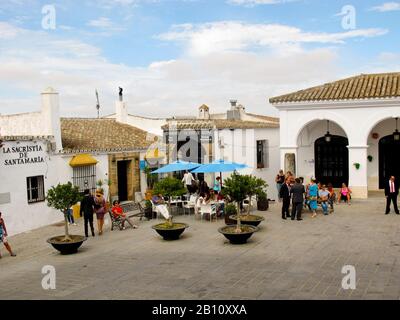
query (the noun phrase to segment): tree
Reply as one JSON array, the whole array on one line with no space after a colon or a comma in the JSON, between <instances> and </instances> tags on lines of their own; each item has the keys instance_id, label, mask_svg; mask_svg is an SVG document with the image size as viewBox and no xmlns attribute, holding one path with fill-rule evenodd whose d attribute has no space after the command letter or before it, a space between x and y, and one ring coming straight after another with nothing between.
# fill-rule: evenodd
<instances>
[{"instance_id":1,"label":"tree","mask_svg":"<svg viewBox=\"0 0 400 320\"><path fill-rule=\"evenodd\" d=\"M171 197L181 196L186 193L186 189L185 189L182 181L172 177L167 177L155 183L153 191L153 194L157 195L160 194L164 196L168 197L168 209L171 210ZM172 223L172 216L168 221L171 226Z\"/></svg>"},{"instance_id":2,"label":"tree","mask_svg":"<svg viewBox=\"0 0 400 320\"><path fill-rule=\"evenodd\" d=\"M240 175L235 171L229 178L225 179L224 186L222 190L223 195L229 197L237 203L238 211L237 218L237 222L236 233L242 233L240 214L240 205L246 198L249 192L249 180L248 176Z\"/></svg>"},{"instance_id":3,"label":"tree","mask_svg":"<svg viewBox=\"0 0 400 320\"><path fill-rule=\"evenodd\" d=\"M65 225L65 236L63 240L65 242L72 241L68 231L68 211L70 207L80 201L81 201L82 197L77 186L73 186L71 182L66 183L68 184L60 184L48 190L46 198L48 206L56 209L61 211L64 215Z\"/></svg>"}]
</instances>

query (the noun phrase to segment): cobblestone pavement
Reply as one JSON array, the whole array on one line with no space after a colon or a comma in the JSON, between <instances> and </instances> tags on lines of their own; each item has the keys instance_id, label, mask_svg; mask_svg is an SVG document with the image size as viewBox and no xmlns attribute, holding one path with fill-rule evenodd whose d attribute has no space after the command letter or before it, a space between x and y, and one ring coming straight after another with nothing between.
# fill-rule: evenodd
<instances>
[{"instance_id":1,"label":"cobblestone pavement","mask_svg":"<svg viewBox=\"0 0 400 320\"><path fill-rule=\"evenodd\" d=\"M336 212L329 216L318 215L314 220L308 212L301 222L280 219L279 204L272 204L269 212L261 213L266 218L260 231L255 234L246 245L231 246L217 230L224 222L197 221L193 216L178 216L175 221L188 222L190 226L179 241L165 242L150 227L156 221L140 221L138 229L108 231L102 236L88 239L76 255L61 256L45 242L48 237L64 233L61 226L51 226L8 238L18 256L12 259L1 246L2 257L0 261L0 299L220 299L400 299L400 215L383 215L384 199L371 199L362 201L354 201L351 206L344 204L337 207ZM354 265L357 273L357 290L341 290L342 275L341 270L344 265ZM44 265L53 265L56 269L56 290L44 291L41 286L42 275L41 270ZM74 234L82 234L84 226L71 227Z\"/></svg>"}]
</instances>

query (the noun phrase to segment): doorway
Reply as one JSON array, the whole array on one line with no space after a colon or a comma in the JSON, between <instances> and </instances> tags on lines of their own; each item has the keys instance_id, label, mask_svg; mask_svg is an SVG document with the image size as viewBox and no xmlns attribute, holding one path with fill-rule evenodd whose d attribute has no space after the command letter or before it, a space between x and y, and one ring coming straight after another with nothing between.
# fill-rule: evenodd
<instances>
[{"instance_id":1,"label":"doorway","mask_svg":"<svg viewBox=\"0 0 400 320\"><path fill-rule=\"evenodd\" d=\"M346 183L348 186L349 176L349 166L348 139L340 136L332 136L330 142L326 142L325 137L318 138L315 143L315 176L318 182L325 184L332 183L333 187L337 188L341 187L342 183Z\"/></svg>"},{"instance_id":2,"label":"doorway","mask_svg":"<svg viewBox=\"0 0 400 320\"><path fill-rule=\"evenodd\" d=\"M397 182L400 178L400 141L394 140L394 135L390 135L382 138L379 142L379 188L384 189L385 185L391 176L395 176Z\"/></svg>"},{"instance_id":3,"label":"doorway","mask_svg":"<svg viewBox=\"0 0 400 320\"><path fill-rule=\"evenodd\" d=\"M127 201L128 199L128 170L129 162L131 161L118 161L117 164L117 169L118 189L118 197L119 201Z\"/></svg>"}]
</instances>

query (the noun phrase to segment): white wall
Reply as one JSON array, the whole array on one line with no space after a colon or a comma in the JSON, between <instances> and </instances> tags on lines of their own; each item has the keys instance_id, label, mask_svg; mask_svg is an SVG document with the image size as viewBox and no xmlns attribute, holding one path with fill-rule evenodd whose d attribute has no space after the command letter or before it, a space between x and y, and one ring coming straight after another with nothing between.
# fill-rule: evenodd
<instances>
[{"instance_id":1,"label":"white wall","mask_svg":"<svg viewBox=\"0 0 400 320\"><path fill-rule=\"evenodd\" d=\"M250 167L239 171L244 174L251 174L265 180L269 186L267 191L269 199L277 199L277 193L275 181L275 177L280 168L279 153L279 128L264 128L262 129L248 129L244 130L240 129L231 130L227 129L215 131L214 136L215 143L214 148L215 159L219 159L223 156L225 160L230 161L247 164ZM269 149L268 151L269 163L268 168L261 169L257 169L256 146L256 140L268 140ZM223 151L219 146L218 137L222 138L224 145ZM229 177L232 173L224 173L222 177Z\"/></svg>"},{"instance_id":2,"label":"white wall","mask_svg":"<svg viewBox=\"0 0 400 320\"><path fill-rule=\"evenodd\" d=\"M54 155L46 153L46 142L41 140L35 141L6 141L3 148L0 151L0 194L10 193L10 203L0 204L0 209L6 222L7 228L10 235L16 234L31 230L64 220L62 213L48 207L46 202L28 204L27 199L27 177L44 175L44 181L45 193L53 186L59 183L65 183L72 180L73 170L69 165L72 155ZM34 146L36 145L41 146L43 150L39 152L32 152L28 153L28 157L43 157L44 163L26 164L5 165L5 160L19 158L19 153L4 153L8 147L25 146ZM106 179L108 176L108 166L107 155L94 155L99 162L97 166L97 179Z\"/></svg>"},{"instance_id":3,"label":"white wall","mask_svg":"<svg viewBox=\"0 0 400 320\"><path fill-rule=\"evenodd\" d=\"M298 149L298 137L302 130L311 123L317 120L330 120L336 123L342 128L349 140L349 184L352 188L354 198L366 198L368 195L367 163L368 147L368 138L372 129L380 122L385 119L391 118L400 117L400 99L379 99L373 100L346 101L281 104L273 105L280 110L280 122L281 166L284 166L284 154L291 152L296 153L296 160L301 159L297 154L302 151ZM361 167L358 171L353 165L355 163L360 163ZM297 160L297 165L301 169L301 164Z\"/></svg>"}]
</instances>

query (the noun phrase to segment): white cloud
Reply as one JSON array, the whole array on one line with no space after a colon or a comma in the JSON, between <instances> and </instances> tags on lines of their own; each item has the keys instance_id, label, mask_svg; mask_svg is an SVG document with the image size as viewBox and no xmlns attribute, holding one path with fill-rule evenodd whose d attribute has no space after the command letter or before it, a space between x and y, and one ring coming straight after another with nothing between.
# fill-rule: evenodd
<instances>
[{"instance_id":1,"label":"white cloud","mask_svg":"<svg viewBox=\"0 0 400 320\"><path fill-rule=\"evenodd\" d=\"M392 11L396 11L400 10L400 2L386 2L379 6L372 7L370 10L373 11L385 12Z\"/></svg>"},{"instance_id":2,"label":"white cloud","mask_svg":"<svg viewBox=\"0 0 400 320\"><path fill-rule=\"evenodd\" d=\"M258 5L267 5L283 3L290 2L299 1L297 0L227 0L227 3L237 5L242 5L246 6L251 7Z\"/></svg>"},{"instance_id":3,"label":"white cloud","mask_svg":"<svg viewBox=\"0 0 400 320\"><path fill-rule=\"evenodd\" d=\"M0 39L10 39L16 37L20 30L20 29L17 28L9 24L10 23L2 22L0 20Z\"/></svg>"},{"instance_id":4,"label":"white cloud","mask_svg":"<svg viewBox=\"0 0 400 320\"><path fill-rule=\"evenodd\" d=\"M177 25L173 27L171 31L158 36L160 40L182 42L187 46L188 52L194 55L201 55L224 51L248 50L255 47L278 48L282 46L288 47L306 43L333 44L343 44L347 39L356 38L362 38L379 36L387 33L387 30L381 29L359 29L345 32L333 33L305 32L298 28L277 24L250 24L234 21L222 21L197 25L187 24Z\"/></svg>"},{"instance_id":5,"label":"white cloud","mask_svg":"<svg viewBox=\"0 0 400 320\"><path fill-rule=\"evenodd\" d=\"M86 24L89 26L103 28L112 27L113 24L109 18L103 17L101 17L95 20L91 20Z\"/></svg>"}]
</instances>

